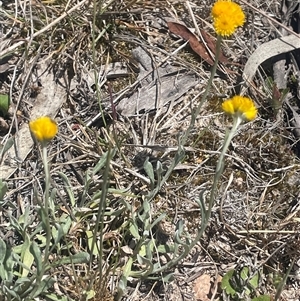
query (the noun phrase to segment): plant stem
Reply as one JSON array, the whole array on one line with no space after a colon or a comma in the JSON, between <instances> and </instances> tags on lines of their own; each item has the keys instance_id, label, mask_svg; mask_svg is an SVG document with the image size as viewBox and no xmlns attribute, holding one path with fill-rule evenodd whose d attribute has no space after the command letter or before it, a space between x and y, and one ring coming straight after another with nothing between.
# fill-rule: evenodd
<instances>
[{"instance_id":1,"label":"plant stem","mask_svg":"<svg viewBox=\"0 0 300 301\"><path fill-rule=\"evenodd\" d=\"M206 228L209 219L211 215L211 211L214 203L215 196L217 189L217 185L222 174L224 169L224 159L229 146L232 139L237 130L238 126L240 125L243 120L238 116L234 118L234 123L230 131L226 134L224 144L218 161L217 164L215 173L212 187L210 195L208 211L207 209L205 219L205 224L204 228Z\"/></svg>"},{"instance_id":2,"label":"plant stem","mask_svg":"<svg viewBox=\"0 0 300 301\"><path fill-rule=\"evenodd\" d=\"M45 179L44 203L45 224L46 228L46 242L44 258L44 265L42 266L45 266L48 260L49 254L50 245L51 237L51 229L49 219L49 196L50 176L50 172L48 162L47 150L47 146L46 143L42 143L42 158L44 167Z\"/></svg>"}]
</instances>

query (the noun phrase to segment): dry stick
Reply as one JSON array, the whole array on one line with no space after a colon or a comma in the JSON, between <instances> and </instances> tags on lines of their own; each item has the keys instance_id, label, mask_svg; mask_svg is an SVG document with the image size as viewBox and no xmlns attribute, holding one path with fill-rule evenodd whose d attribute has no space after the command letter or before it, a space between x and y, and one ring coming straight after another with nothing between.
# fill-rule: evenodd
<instances>
[{"instance_id":1,"label":"dry stick","mask_svg":"<svg viewBox=\"0 0 300 301\"><path fill-rule=\"evenodd\" d=\"M25 43L29 42L29 40L34 38L38 36L46 31L58 23L67 16L75 10L77 9L84 4L88 0L84 0L80 2L72 8L66 12L65 11L62 15L46 26L32 35L33 36L28 37L21 41L15 44L14 44L6 49L4 51L0 52L0 58L1 58L8 54L17 48Z\"/></svg>"},{"instance_id":2,"label":"dry stick","mask_svg":"<svg viewBox=\"0 0 300 301\"><path fill-rule=\"evenodd\" d=\"M286 26L273 18L269 16L264 12L256 8L245 0L240 0L242 3L248 6L255 11L264 16L271 21L279 26L283 28L288 32L293 35L299 38L300 38L300 35L295 32L291 29Z\"/></svg>"}]
</instances>

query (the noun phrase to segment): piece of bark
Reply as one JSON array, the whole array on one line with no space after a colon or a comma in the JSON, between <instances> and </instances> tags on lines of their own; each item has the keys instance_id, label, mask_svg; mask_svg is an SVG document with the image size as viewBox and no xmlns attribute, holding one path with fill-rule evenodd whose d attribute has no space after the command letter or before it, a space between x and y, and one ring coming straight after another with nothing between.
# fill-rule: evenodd
<instances>
[{"instance_id":1,"label":"piece of bark","mask_svg":"<svg viewBox=\"0 0 300 301\"><path fill-rule=\"evenodd\" d=\"M183 72L183 70L165 63L161 66L155 69L157 64L154 64L150 55L140 47L133 50L133 58L139 63L140 71L137 81L141 87L136 90L130 97L122 99L116 108L119 113L124 116L132 116L140 113L158 109L170 102L177 102L183 94L184 94L190 89L194 87L199 81L195 74L189 73L187 71Z\"/></svg>"},{"instance_id":2,"label":"piece of bark","mask_svg":"<svg viewBox=\"0 0 300 301\"><path fill-rule=\"evenodd\" d=\"M170 102L177 102L180 98L183 95L189 90L195 86L199 82L194 74L183 74L178 76L174 75L166 78L162 80L160 88L161 90L161 102L158 106L157 102L159 95L157 88L155 84L150 87L146 86L141 88L132 95L131 97L122 99L117 107L117 111L124 116L132 116L136 114L153 110L165 105Z\"/></svg>"},{"instance_id":3,"label":"piece of bark","mask_svg":"<svg viewBox=\"0 0 300 301\"><path fill-rule=\"evenodd\" d=\"M291 35L279 38L278 38L260 45L251 55L248 60L245 66L242 76L245 82L240 95L244 95L249 85L253 79L258 68L262 63L269 59L278 55L292 51L300 48L300 39L294 35Z\"/></svg>"},{"instance_id":4,"label":"piece of bark","mask_svg":"<svg viewBox=\"0 0 300 301\"><path fill-rule=\"evenodd\" d=\"M44 62L37 71L38 75L38 79L42 86L40 91L34 103L30 116L30 120L43 116L49 116L54 118L58 110L59 110L66 98L66 93L65 89L55 82L53 75L48 73L48 65ZM24 122L14 137L15 147L11 147L4 156L4 159L0 167L0 179L7 179L13 174L18 167L18 163L23 162L32 149L34 143L31 137L30 131L27 123Z\"/></svg>"}]
</instances>

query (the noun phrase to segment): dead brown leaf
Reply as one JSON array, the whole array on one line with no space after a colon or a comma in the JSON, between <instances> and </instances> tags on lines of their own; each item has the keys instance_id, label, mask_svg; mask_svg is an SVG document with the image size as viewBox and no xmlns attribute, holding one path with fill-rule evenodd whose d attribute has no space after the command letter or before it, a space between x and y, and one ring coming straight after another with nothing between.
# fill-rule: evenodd
<instances>
[{"instance_id":1,"label":"dead brown leaf","mask_svg":"<svg viewBox=\"0 0 300 301\"><path fill-rule=\"evenodd\" d=\"M211 287L211 276L206 274L203 274L194 281L194 288L195 296L197 301L210 301L210 299L208 297Z\"/></svg>"},{"instance_id":2,"label":"dead brown leaf","mask_svg":"<svg viewBox=\"0 0 300 301\"><path fill-rule=\"evenodd\" d=\"M185 26L181 24L175 22L169 21L167 23L170 31L175 34L183 38L184 40L189 41L189 43L194 52L196 52L201 58L205 60L208 64L213 65L213 61L206 49L204 45L198 41L197 37Z\"/></svg>"},{"instance_id":3,"label":"dead brown leaf","mask_svg":"<svg viewBox=\"0 0 300 301\"><path fill-rule=\"evenodd\" d=\"M215 56L216 48L216 42L214 38L208 33L205 30L201 29L200 30L201 34L203 39L209 48L213 53ZM232 63L228 61L228 59L221 50L219 56L219 61L225 65L230 63Z\"/></svg>"},{"instance_id":4,"label":"dead brown leaf","mask_svg":"<svg viewBox=\"0 0 300 301\"><path fill-rule=\"evenodd\" d=\"M170 31L175 34L183 38L184 40L189 41L189 43L194 52L195 52L203 59L208 63L213 66L213 59L208 52L204 44L198 40L196 36L184 25L176 22L170 21L167 22ZM214 38L208 33L204 30L200 29L201 34L203 39L212 53L215 55L216 49L216 42ZM219 56L219 60L221 63L228 64L230 63L224 54L221 49L221 51Z\"/></svg>"},{"instance_id":5,"label":"dead brown leaf","mask_svg":"<svg viewBox=\"0 0 300 301\"><path fill-rule=\"evenodd\" d=\"M171 21L167 21L168 26L170 31L175 34L183 38L184 40L189 41L189 43L194 52L196 53L211 66L214 64L214 57L212 58L210 54L211 53L215 56L216 50L216 42L214 38L208 33L202 29L200 29L201 34L203 39L205 43L200 42L196 36L184 25L176 22ZM237 63L230 62L224 54L221 48L219 56L219 62L225 65L229 65L242 66L241 64ZM231 70L225 66L219 69L221 72L229 74L240 74L237 72ZM207 50L209 47L210 53Z\"/></svg>"}]
</instances>

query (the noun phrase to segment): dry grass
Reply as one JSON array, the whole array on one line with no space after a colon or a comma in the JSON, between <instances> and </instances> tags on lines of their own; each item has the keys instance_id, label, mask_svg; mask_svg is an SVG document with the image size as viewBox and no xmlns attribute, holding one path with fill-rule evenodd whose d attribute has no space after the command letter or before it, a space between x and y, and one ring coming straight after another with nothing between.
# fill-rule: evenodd
<instances>
[{"instance_id":1,"label":"dry grass","mask_svg":"<svg viewBox=\"0 0 300 301\"><path fill-rule=\"evenodd\" d=\"M27 123L37 99L43 88L36 75L43 62L54 85L60 85L66 92L63 105L55 113L61 132L49 147L52 181L52 186L56 189L55 222L63 224L70 223L57 248L52 253L52 261L84 251L91 254L91 236L95 233L98 241L103 232L103 247L101 259L96 250L87 262L61 265L46 272L55 278L56 284L48 290L58 300L112 300L116 294L116 287L134 245L134 238L126 227L131 217L126 204L137 210L147 195L154 189L143 166L147 157L154 167L161 161L163 176L174 160L178 144L178 138L189 126L191 111L196 106L210 76L210 67L187 46L180 48L185 42L168 31L166 17L177 18L191 28L199 27L214 35L209 14L212 1L158 1L54 1L3 2L1 7L0 88L1 94L9 94L12 102L9 114L2 119L7 125L0 128L3 143ZM273 76L272 62L268 61L258 73L247 92L259 106L259 117L253 123L243 125L231 144L210 223L203 238L190 254L169 272L174 272L175 281L169 284L146 277L130 278L123 300L197 300L192 282L204 273L211 276L210 300L230 300L218 287L219 278L232 268L238 270L245 266L262 275L253 295L265 294L276 296L276 277L282 281L293 259L295 263L281 295L281 300L299 300L299 244L299 143L290 124L291 110L284 104L277 116L268 102L272 96L265 83L267 76ZM232 123L220 111L221 100L239 92L241 70L252 52L260 45L278 36L279 27L268 20L264 15L280 19L280 1L264 1L254 0L249 3L259 10L243 5L248 18L247 23L231 38L224 41L223 51L231 61L240 64L228 67L233 73L219 71L209 97L198 118L186 145L185 155L163 186L153 196L150 209L153 219L163 212L167 216L158 224L153 233L159 241L172 240L178 220L185 220L185 232L194 236L201 212L195 202L203 190L209 190L227 126ZM0 219L1 239L12 247L22 245L24 236L11 225L13 219L23 225L23 218L28 218L26 230L31 235L38 224L37 197L41 198L44 184L43 168L35 146L25 160L16 164L15 158L4 158L2 164L13 164L17 167L8 181L8 191L3 201ZM180 72L174 76L174 86L180 75L193 72L198 84L186 90L180 99L154 110L139 113L132 116L124 116L118 107L119 101L130 100L131 95L147 84L144 78L139 77L141 65L131 52L139 46L147 52L155 66L175 66ZM112 151L105 207L99 229L97 217L106 178L105 164L94 173L90 172L101 161L108 150ZM290 101L298 112L297 79L298 61L289 58L290 68L288 83L292 97ZM100 69L108 70L111 63L122 63L121 75L114 70L108 75ZM158 76L157 91L162 92L164 78ZM152 260L169 261L158 256ZM68 185L59 172L67 176ZM249 296L242 295L243 300L250 300ZM1 300L6 300L4 292Z\"/></svg>"}]
</instances>

